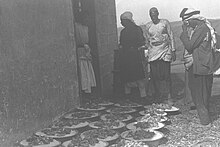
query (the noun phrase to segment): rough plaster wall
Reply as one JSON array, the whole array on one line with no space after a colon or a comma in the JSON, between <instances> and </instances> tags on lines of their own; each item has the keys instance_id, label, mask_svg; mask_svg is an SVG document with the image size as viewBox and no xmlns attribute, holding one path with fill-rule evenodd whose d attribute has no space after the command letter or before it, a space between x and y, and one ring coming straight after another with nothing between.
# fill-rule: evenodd
<instances>
[{"instance_id":1,"label":"rough plaster wall","mask_svg":"<svg viewBox=\"0 0 220 147\"><path fill-rule=\"evenodd\" d=\"M113 73L112 75L113 66L114 50L117 49L117 43L118 45L117 38L117 34L116 15L115 4L115 0L95 0L96 18L97 39L98 49L99 55L100 71L102 91L103 95L104 95L108 94L112 92L113 85Z\"/></svg>"},{"instance_id":2,"label":"rough plaster wall","mask_svg":"<svg viewBox=\"0 0 220 147\"><path fill-rule=\"evenodd\" d=\"M74 38L69 34L73 34L73 23L71 0L0 0L0 106L1 114L12 123L13 126L19 127L19 125L31 120L35 120L39 121L43 119L50 119L72 107L76 106L78 102L78 82L76 68L76 64L74 44Z\"/></svg>"}]
</instances>

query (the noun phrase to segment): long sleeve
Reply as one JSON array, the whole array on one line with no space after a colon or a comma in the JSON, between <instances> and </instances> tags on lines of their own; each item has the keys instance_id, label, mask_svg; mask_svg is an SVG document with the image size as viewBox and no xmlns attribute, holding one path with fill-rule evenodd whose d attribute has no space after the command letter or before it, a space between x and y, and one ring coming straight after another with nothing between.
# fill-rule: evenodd
<instances>
[{"instance_id":1,"label":"long sleeve","mask_svg":"<svg viewBox=\"0 0 220 147\"><path fill-rule=\"evenodd\" d=\"M138 41L138 46L142 46L145 45L145 38L143 34L143 29L142 31L141 27L138 27L138 35L137 33Z\"/></svg>"},{"instance_id":2,"label":"long sleeve","mask_svg":"<svg viewBox=\"0 0 220 147\"><path fill-rule=\"evenodd\" d=\"M195 48L199 48L198 47L203 41L205 37L206 37L209 30L208 29L205 25L203 25L201 26L195 30L193 34L192 35L191 40L188 36L188 32L187 31L183 31L180 37L181 40L186 50L190 53L192 53Z\"/></svg>"}]
</instances>

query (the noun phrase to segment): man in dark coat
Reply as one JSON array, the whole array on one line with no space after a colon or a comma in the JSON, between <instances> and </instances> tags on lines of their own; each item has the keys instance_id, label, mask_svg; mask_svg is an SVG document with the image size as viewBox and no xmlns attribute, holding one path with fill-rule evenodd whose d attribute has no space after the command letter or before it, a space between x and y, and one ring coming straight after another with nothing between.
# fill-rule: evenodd
<instances>
[{"instance_id":1,"label":"man in dark coat","mask_svg":"<svg viewBox=\"0 0 220 147\"><path fill-rule=\"evenodd\" d=\"M130 94L131 92L131 87L136 86L139 88L141 98L142 97L146 97L145 82L144 83L145 74L143 66L144 52L141 48L141 47L145 45L145 40L142 29L134 23L133 18L132 19L133 14L130 12L124 12L120 17L122 26L124 27L123 29L120 33L120 43L119 56L120 64L119 66L120 70L120 74L121 80L125 88L125 94Z\"/></svg>"}]
</instances>

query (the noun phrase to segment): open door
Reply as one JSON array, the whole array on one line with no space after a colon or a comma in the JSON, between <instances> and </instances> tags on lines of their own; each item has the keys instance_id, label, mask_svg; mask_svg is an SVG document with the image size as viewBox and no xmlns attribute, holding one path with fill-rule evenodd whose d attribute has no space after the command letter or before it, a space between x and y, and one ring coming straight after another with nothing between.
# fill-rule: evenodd
<instances>
[{"instance_id":1,"label":"open door","mask_svg":"<svg viewBox=\"0 0 220 147\"><path fill-rule=\"evenodd\" d=\"M96 86L92 91L92 95L95 97L99 97L101 94L101 89L100 74L99 63L99 59L97 45L96 30L95 11L95 7L94 0L72 0L73 10L73 15L76 16L78 12L79 13L86 10L89 15L88 26L87 24L89 31L89 45L91 49L92 59L92 63L95 74L96 80ZM77 68L78 73L80 90L79 92L80 96L82 96L81 83L80 78L81 80L79 66L78 60L77 62L78 66L77 64L78 70Z\"/></svg>"}]
</instances>

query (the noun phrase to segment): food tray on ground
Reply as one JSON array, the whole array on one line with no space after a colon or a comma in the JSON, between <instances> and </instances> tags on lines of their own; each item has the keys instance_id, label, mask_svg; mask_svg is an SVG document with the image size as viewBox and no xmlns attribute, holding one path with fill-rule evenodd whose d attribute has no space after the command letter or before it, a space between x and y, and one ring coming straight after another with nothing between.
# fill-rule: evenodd
<instances>
[{"instance_id":1,"label":"food tray on ground","mask_svg":"<svg viewBox=\"0 0 220 147\"><path fill-rule=\"evenodd\" d=\"M153 119L154 119L159 122L164 122L168 120L169 119L165 116L156 115L152 116L149 114L150 115L141 116L134 119L137 121L148 120L152 118Z\"/></svg>"},{"instance_id":2,"label":"food tray on ground","mask_svg":"<svg viewBox=\"0 0 220 147\"><path fill-rule=\"evenodd\" d=\"M121 114L113 113L115 114L110 113L112 114L104 114L100 116L100 119L103 120L116 120L123 121L123 122L131 120L133 117L131 115L127 114Z\"/></svg>"},{"instance_id":3,"label":"food tray on ground","mask_svg":"<svg viewBox=\"0 0 220 147\"><path fill-rule=\"evenodd\" d=\"M78 131L74 129L68 128L47 128L43 129L35 133L38 136L43 136L57 139L60 138L72 137L73 136L79 133L78 132Z\"/></svg>"},{"instance_id":4,"label":"food tray on ground","mask_svg":"<svg viewBox=\"0 0 220 147\"><path fill-rule=\"evenodd\" d=\"M146 143L142 142L129 140L123 139L120 140L120 141L116 143L109 146L110 147L149 147Z\"/></svg>"},{"instance_id":5,"label":"food tray on ground","mask_svg":"<svg viewBox=\"0 0 220 147\"><path fill-rule=\"evenodd\" d=\"M165 124L159 122L155 123L145 122L131 122L133 123L129 123L126 127L131 130L139 129L140 127L140 129L149 130L155 130L163 128L165 125Z\"/></svg>"},{"instance_id":6,"label":"food tray on ground","mask_svg":"<svg viewBox=\"0 0 220 147\"><path fill-rule=\"evenodd\" d=\"M75 129L84 127L88 126L90 122L86 120L80 119L66 119L64 118L58 121L51 125L53 126L50 127L57 127L62 128L60 127L69 128L75 128Z\"/></svg>"},{"instance_id":7,"label":"food tray on ground","mask_svg":"<svg viewBox=\"0 0 220 147\"><path fill-rule=\"evenodd\" d=\"M105 121L101 120L99 121L92 122L88 125L92 128L96 128L94 129L98 128L102 128L115 129L119 129L124 127L125 125L126 124L120 121L114 120L109 120Z\"/></svg>"},{"instance_id":8,"label":"food tray on ground","mask_svg":"<svg viewBox=\"0 0 220 147\"><path fill-rule=\"evenodd\" d=\"M144 106L144 108L149 109L156 109L164 111L171 112L179 111L179 108L176 107L168 104L162 103L158 103L160 104L154 104L146 106Z\"/></svg>"},{"instance_id":9,"label":"food tray on ground","mask_svg":"<svg viewBox=\"0 0 220 147\"><path fill-rule=\"evenodd\" d=\"M119 136L118 132L114 131L116 130L106 129L91 129L93 130L88 130L80 134L82 135L80 135L83 139L86 138L95 137L99 140L106 141L111 141L117 139Z\"/></svg>"},{"instance_id":10,"label":"food tray on ground","mask_svg":"<svg viewBox=\"0 0 220 147\"><path fill-rule=\"evenodd\" d=\"M155 141L160 139L164 137L164 134L158 131L152 130L146 130L139 129L135 130L129 130L122 133L121 132L121 137L125 139L137 141Z\"/></svg>"},{"instance_id":11,"label":"food tray on ground","mask_svg":"<svg viewBox=\"0 0 220 147\"><path fill-rule=\"evenodd\" d=\"M96 138L87 138L83 139L80 137L73 137L75 138L71 138L73 139L65 142L64 141L62 145L65 147L105 147L109 145L109 143L104 141L99 140Z\"/></svg>"},{"instance_id":12,"label":"food tray on ground","mask_svg":"<svg viewBox=\"0 0 220 147\"><path fill-rule=\"evenodd\" d=\"M84 111L80 112L73 112L65 115L64 118L75 119L88 119L96 117L100 116L99 115L99 113L95 112L91 112Z\"/></svg>"},{"instance_id":13,"label":"food tray on ground","mask_svg":"<svg viewBox=\"0 0 220 147\"><path fill-rule=\"evenodd\" d=\"M23 140L19 143L21 146L28 147L54 147L60 145L60 142L54 139L42 136L37 136L33 135L27 138L28 139Z\"/></svg>"},{"instance_id":14,"label":"food tray on ground","mask_svg":"<svg viewBox=\"0 0 220 147\"><path fill-rule=\"evenodd\" d=\"M146 110L141 111L138 113L142 115L146 115L150 114L151 116L156 115L162 116L166 116L168 114L166 112L158 110L150 110L146 109Z\"/></svg>"}]
</instances>

